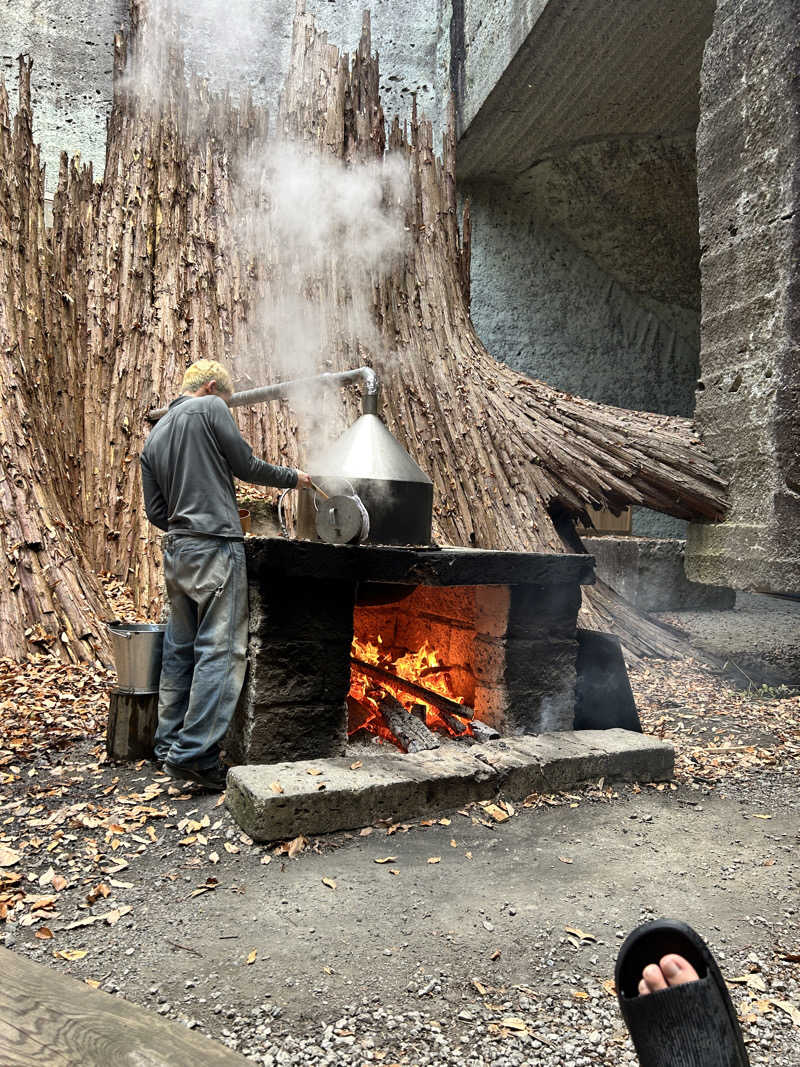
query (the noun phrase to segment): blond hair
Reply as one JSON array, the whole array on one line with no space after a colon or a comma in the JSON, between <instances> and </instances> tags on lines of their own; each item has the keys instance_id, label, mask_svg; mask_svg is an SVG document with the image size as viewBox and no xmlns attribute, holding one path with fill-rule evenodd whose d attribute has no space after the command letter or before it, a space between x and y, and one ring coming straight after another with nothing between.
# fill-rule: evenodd
<instances>
[{"instance_id":1,"label":"blond hair","mask_svg":"<svg viewBox=\"0 0 800 1067\"><path fill-rule=\"evenodd\" d=\"M215 379L219 391L229 394L234 394L233 384L229 371L218 362L206 359L202 359L190 365L185 372L181 387L181 393L193 393Z\"/></svg>"}]
</instances>

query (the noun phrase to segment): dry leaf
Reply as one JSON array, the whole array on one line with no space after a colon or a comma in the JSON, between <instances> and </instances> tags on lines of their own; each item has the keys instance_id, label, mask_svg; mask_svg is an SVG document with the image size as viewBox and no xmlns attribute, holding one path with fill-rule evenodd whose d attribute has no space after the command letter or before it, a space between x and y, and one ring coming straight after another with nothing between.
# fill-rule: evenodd
<instances>
[{"instance_id":1,"label":"dry leaf","mask_svg":"<svg viewBox=\"0 0 800 1067\"><path fill-rule=\"evenodd\" d=\"M32 898L26 897L25 901L30 904L30 911L47 910L52 909L57 899L55 896L46 896L48 897L37 898Z\"/></svg>"},{"instance_id":2,"label":"dry leaf","mask_svg":"<svg viewBox=\"0 0 800 1067\"><path fill-rule=\"evenodd\" d=\"M110 926L116 925L120 918L132 911L132 905L123 905L115 909L113 909L104 916L106 923Z\"/></svg>"},{"instance_id":3,"label":"dry leaf","mask_svg":"<svg viewBox=\"0 0 800 1067\"><path fill-rule=\"evenodd\" d=\"M54 889L58 892L62 891L66 887L68 883L67 879L60 875L56 874L53 878L51 884Z\"/></svg>"},{"instance_id":4,"label":"dry leaf","mask_svg":"<svg viewBox=\"0 0 800 1067\"><path fill-rule=\"evenodd\" d=\"M230 854L236 854L240 853L240 847L227 841L223 843L224 850Z\"/></svg>"},{"instance_id":5,"label":"dry leaf","mask_svg":"<svg viewBox=\"0 0 800 1067\"><path fill-rule=\"evenodd\" d=\"M581 990L577 990L572 992L573 996L578 999L589 999L589 993Z\"/></svg>"},{"instance_id":6,"label":"dry leaf","mask_svg":"<svg viewBox=\"0 0 800 1067\"><path fill-rule=\"evenodd\" d=\"M788 1014L796 1026L800 1026L800 1010L798 1007L787 1001L771 998L771 1003L776 1007Z\"/></svg>"},{"instance_id":7,"label":"dry leaf","mask_svg":"<svg viewBox=\"0 0 800 1067\"><path fill-rule=\"evenodd\" d=\"M485 996L488 992L487 988L480 982L476 979L472 979L472 984L481 996Z\"/></svg>"},{"instance_id":8,"label":"dry leaf","mask_svg":"<svg viewBox=\"0 0 800 1067\"><path fill-rule=\"evenodd\" d=\"M450 826L452 821L448 818L442 818L440 819L439 820L439 824L445 826Z\"/></svg>"},{"instance_id":9,"label":"dry leaf","mask_svg":"<svg viewBox=\"0 0 800 1067\"><path fill-rule=\"evenodd\" d=\"M560 861L566 864L573 864L573 859L562 856L558 857Z\"/></svg>"},{"instance_id":10,"label":"dry leaf","mask_svg":"<svg viewBox=\"0 0 800 1067\"><path fill-rule=\"evenodd\" d=\"M87 978L83 981L89 986L94 989L98 989L100 986L100 981L93 979Z\"/></svg>"},{"instance_id":11,"label":"dry leaf","mask_svg":"<svg viewBox=\"0 0 800 1067\"><path fill-rule=\"evenodd\" d=\"M54 957L63 959L69 961L74 961L82 959L88 954L88 950L78 949L74 950L62 950L53 952ZM91 985L91 980L86 981ZM95 987L100 984L98 982Z\"/></svg>"},{"instance_id":12,"label":"dry leaf","mask_svg":"<svg viewBox=\"0 0 800 1067\"><path fill-rule=\"evenodd\" d=\"M617 991L615 983L613 979L607 979L602 983L602 987L607 994L611 996L616 996Z\"/></svg>"},{"instance_id":13,"label":"dry leaf","mask_svg":"<svg viewBox=\"0 0 800 1067\"><path fill-rule=\"evenodd\" d=\"M742 984L758 992L766 992L766 985L763 979L759 974L753 973L743 975L727 979L728 984Z\"/></svg>"},{"instance_id":14,"label":"dry leaf","mask_svg":"<svg viewBox=\"0 0 800 1067\"><path fill-rule=\"evenodd\" d=\"M451 839L450 842L450 847L454 848L458 847L457 843L455 839Z\"/></svg>"},{"instance_id":15,"label":"dry leaf","mask_svg":"<svg viewBox=\"0 0 800 1067\"><path fill-rule=\"evenodd\" d=\"M109 886L104 883L98 883L87 895L87 902L90 904L94 904L100 897L107 898L110 894L111 891Z\"/></svg>"},{"instance_id":16,"label":"dry leaf","mask_svg":"<svg viewBox=\"0 0 800 1067\"><path fill-rule=\"evenodd\" d=\"M359 832L359 836L365 837L370 835L374 832L372 827L363 827Z\"/></svg>"},{"instance_id":17,"label":"dry leaf","mask_svg":"<svg viewBox=\"0 0 800 1067\"><path fill-rule=\"evenodd\" d=\"M52 939L53 935L52 931L47 927L41 927L34 934L35 938L40 939Z\"/></svg>"},{"instance_id":18,"label":"dry leaf","mask_svg":"<svg viewBox=\"0 0 800 1067\"><path fill-rule=\"evenodd\" d=\"M257 955L257 950L253 949L248 955L246 961L247 965L252 965L256 961Z\"/></svg>"},{"instance_id":19,"label":"dry leaf","mask_svg":"<svg viewBox=\"0 0 800 1067\"><path fill-rule=\"evenodd\" d=\"M497 949L490 957L490 961L495 961L501 957L501 950Z\"/></svg>"},{"instance_id":20,"label":"dry leaf","mask_svg":"<svg viewBox=\"0 0 800 1067\"><path fill-rule=\"evenodd\" d=\"M363 761L359 760L351 764L350 767L351 770L357 770L363 766Z\"/></svg>"},{"instance_id":21,"label":"dry leaf","mask_svg":"<svg viewBox=\"0 0 800 1067\"><path fill-rule=\"evenodd\" d=\"M465 858L470 860L474 857L473 856L471 851L466 851L465 854Z\"/></svg>"},{"instance_id":22,"label":"dry leaf","mask_svg":"<svg viewBox=\"0 0 800 1067\"><path fill-rule=\"evenodd\" d=\"M44 887L52 883L54 876L54 870L51 866L46 872L39 877L38 881L39 887Z\"/></svg>"},{"instance_id":23,"label":"dry leaf","mask_svg":"<svg viewBox=\"0 0 800 1067\"><path fill-rule=\"evenodd\" d=\"M287 852L289 858L293 858L303 851L307 843L307 839L304 836L300 835L290 842Z\"/></svg>"},{"instance_id":24,"label":"dry leaf","mask_svg":"<svg viewBox=\"0 0 800 1067\"><path fill-rule=\"evenodd\" d=\"M392 875L398 875L400 874L400 870L396 868L389 868L389 873Z\"/></svg>"},{"instance_id":25,"label":"dry leaf","mask_svg":"<svg viewBox=\"0 0 800 1067\"><path fill-rule=\"evenodd\" d=\"M769 820L773 817L769 814L759 814L757 813L752 815L749 817L764 820Z\"/></svg>"},{"instance_id":26,"label":"dry leaf","mask_svg":"<svg viewBox=\"0 0 800 1067\"><path fill-rule=\"evenodd\" d=\"M220 858L217 852L215 850L209 854L208 859L212 864L217 864Z\"/></svg>"},{"instance_id":27,"label":"dry leaf","mask_svg":"<svg viewBox=\"0 0 800 1067\"><path fill-rule=\"evenodd\" d=\"M377 864L385 864L396 861L397 857L395 856L389 856L385 857L375 858L373 862Z\"/></svg>"},{"instance_id":28,"label":"dry leaf","mask_svg":"<svg viewBox=\"0 0 800 1067\"><path fill-rule=\"evenodd\" d=\"M494 821L499 823L508 820L510 817L507 812L497 805L490 802L484 802L480 805Z\"/></svg>"},{"instance_id":29,"label":"dry leaf","mask_svg":"<svg viewBox=\"0 0 800 1067\"><path fill-rule=\"evenodd\" d=\"M4 845L0 845L0 867L9 867L14 865L19 862L21 855L20 853Z\"/></svg>"},{"instance_id":30,"label":"dry leaf","mask_svg":"<svg viewBox=\"0 0 800 1067\"><path fill-rule=\"evenodd\" d=\"M282 785L277 781L273 781L270 786L271 790L277 794L282 794L284 791Z\"/></svg>"},{"instance_id":31,"label":"dry leaf","mask_svg":"<svg viewBox=\"0 0 800 1067\"><path fill-rule=\"evenodd\" d=\"M312 768L308 768L306 771L307 774L314 776L319 776L325 772L320 769Z\"/></svg>"},{"instance_id":32,"label":"dry leaf","mask_svg":"<svg viewBox=\"0 0 800 1067\"><path fill-rule=\"evenodd\" d=\"M430 864L438 864L441 860L441 856L436 856L428 858L427 863Z\"/></svg>"},{"instance_id":33,"label":"dry leaf","mask_svg":"<svg viewBox=\"0 0 800 1067\"><path fill-rule=\"evenodd\" d=\"M564 929L567 933L574 935L582 941L586 940L591 941L597 941L597 937L578 928L574 928L569 926L565 926Z\"/></svg>"},{"instance_id":34,"label":"dry leaf","mask_svg":"<svg viewBox=\"0 0 800 1067\"><path fill-rule=\"evenodd\" d=\"M261 856L260 863L265 866L271 862L271 857L268 853Z\"/></svg>"},{"instance_id":35,"label":"dry leaf","mask_svg":"<svg viewBox=\"0 0 800 1067\"><path fill-rule=\"evenodd\" d=\"M500 1026L510 1030L527 1033L527 1028L524 1020L516 1017L504 1017L500 1022Z\"/></svg>"},{"instance_id":36,"label":"dry leaf","mask_svg":"<svg viewBox=\"0 0 800 1067\"><path fill-rule=\"evenodd\" d=\"M191 835L179 840L178 843L180 846L184 846L189 845L195 843L197 839L196 835Z\"/></svg>"},{"instance_id":37,"label":"dry leaf","mask_svg":"<svg viewBox=\"0 0 800 1067\"><path fill-rule=\"evenodd\" d=\"M327 878L322 878L322 884L333 890L337 889L336 888L337 884L333 879Z\"/></svg>"}]
</instances>

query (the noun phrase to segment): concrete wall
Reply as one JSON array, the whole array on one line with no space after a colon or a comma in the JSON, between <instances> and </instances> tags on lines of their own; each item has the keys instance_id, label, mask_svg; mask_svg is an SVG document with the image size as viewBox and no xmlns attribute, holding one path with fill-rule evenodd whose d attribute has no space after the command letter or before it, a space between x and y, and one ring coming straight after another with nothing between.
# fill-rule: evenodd
<instances>
[{"instance_id":1,"label":"concrete wall","mask_svg":"<svg viewBox=\"0 0 800 1067\"><path fill-rule=\"evenodd\" d=\"M127 0L83 0L80 4L53 0L7 0L0 11L0 39L2 75L12 96L11 107L15 112L18 77L17 55L27 53L33 58L32 89L35 134L42 146L42 161L46 164L47 189L51 194L57 181L60 152L65 150L93 164L97 177L102 176L105 154L105 128L111 101L114 33L125 23Z\"/></svg>"},{"instance_id":2,"label":"concrete wall","mask_svg":"<svg viewBox=\"0 0 800 1067\"><path fill-rule=\"evenodd\" d=\"M16 105L17 55L28 52L34 59L32 81L35 132L47 170L47 188L51 194L57 181L59 154L64 151L93 163L96 176L102 176L105 156L106 120L111 106L113 34L126 23L128 0L16 0L3 4L0 13L0 69ZM417 93L418 106L436 121L438 131L449 98L450 0L369 0L307 0L307 7L335 45L352 52L360 37L364 7L371 7L373 42L381 57L383 103L387 116L410 113L412 94ZM274 108L287 66L295 0L270 0L256 5L252 0L177 0L177 7L185 10L182 21L187 66L221 89L229 81L235 89L248 86L256 98Z\"/></svg>"},{"instance_id":3,"label":"concrete wall","mask_svg":"<svg viewBox=\"0 0 800 1067\"><path fill-rule=\"evenodd\" d=\"M706 441L730 481L731 513L723 525L691 527L687 555L688 574L697 580L765 592L800 592L800 282L797 275L800 258L800 4L799 0L721 0L704 58L702 77L702 116L698 133L698 146L703 303L701 341L702 390L698 393L697 416Z\"/></svg>"}]
</instances>

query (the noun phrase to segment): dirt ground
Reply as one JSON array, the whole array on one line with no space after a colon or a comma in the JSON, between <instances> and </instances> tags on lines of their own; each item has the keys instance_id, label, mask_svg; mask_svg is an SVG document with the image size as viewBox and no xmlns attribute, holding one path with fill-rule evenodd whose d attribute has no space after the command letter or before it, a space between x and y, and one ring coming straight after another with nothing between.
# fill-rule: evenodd
<instances>
[{"instance_id":1,"label":"dirt ground","mask_svg":"<svg viewBox=\"0 0 800 1067\"><path fill-rule=\"evenodd\" d=\"M84 722L84 738L58 722L67 689L58 674L34 663L24 675L0 675L3 736L0 746L4 814L0 820L0 905L7 947L195 1028L265 1065L303 1063L616 1065L636 1062L620 1020L610 979L621 938L642 920L663 915L683 917L709 940L723 968L744 1026L753 1065L800 1065L800 936L798 882L800 698L787 692L735 690L723 679L690 662L645 664L631 673L645 727L676 742L678 781L672 785L591 783L570 793L512 803L512 815L498 824L480 805L409 825L372 827L316 839L256 846L238 830L218 797L181 792L148 764L108 766L102 762L102 710L107 678L96 672L75 696L78 674L70 674L70 722ZM51 715L50 733L63 747L54 751L41 718Z\"/></svg>"}]
</instances>

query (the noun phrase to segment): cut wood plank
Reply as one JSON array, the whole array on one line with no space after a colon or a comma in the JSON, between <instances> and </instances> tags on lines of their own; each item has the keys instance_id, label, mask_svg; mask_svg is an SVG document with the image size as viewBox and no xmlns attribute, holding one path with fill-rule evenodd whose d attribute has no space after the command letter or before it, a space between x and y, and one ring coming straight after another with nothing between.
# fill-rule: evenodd
<instances>
[{"instance_id":1,"label":"cut wood plank","mask_svg":"<svg viewBox=\"0 0 800 1067\"><path fill-rule=\"evenodd\" d=\"M132 1067L146 1064L161 1067L234 1067L247 1064L247 1060L181 1025L161 1018L147 1010L101 992L5 949L0 949L0 972L4 976L0 988L0 1062L5 1067L29 1067L40 1064L49 1067Z\"/></svg>"}]
</instances>

